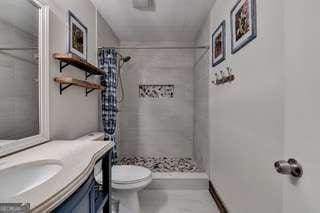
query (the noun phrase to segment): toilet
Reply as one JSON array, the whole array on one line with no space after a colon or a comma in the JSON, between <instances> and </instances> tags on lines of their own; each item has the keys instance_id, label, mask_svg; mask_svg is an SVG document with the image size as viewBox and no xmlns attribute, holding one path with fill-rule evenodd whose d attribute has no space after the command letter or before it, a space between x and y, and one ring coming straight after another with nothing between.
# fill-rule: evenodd
<instances>
[{"instance_id":1,"label":"toilet","mask_svg":"<svg viewBox=\"0 0 320 213\"><path fill-rule=\"evenodd\" d=\"M152 174L150 170L143 167L135 166L119 165L121 166L113 166L112 171L112 181L113 195L114 199L119 200L122 206L126 207L128 209L133 213L140 213L140 208L138 196L138 191L144 188L151 183L152 179Z\"/></svg>"},{"instance_id":2,"label":"toilet","mask_svg":"<svg viewBox=\"0 0 320 213\"><path fill-rule=\"evenodd\" d=\"M142 167L138 166L126 165L116 165L112 167L112 187L113 191L112 198L120 201L120 213L140 213L140 206L138 196L138 191L144 188L151 183L152 179L152 173L149 169ZM90 140L94 141L99 140L103 140L105 134L101 132L93 132L75 140ZM102 182L101 162L98 162L95 167L94 172L95 178L97 182L101 184Z\"/></svg>"}]
</instances>

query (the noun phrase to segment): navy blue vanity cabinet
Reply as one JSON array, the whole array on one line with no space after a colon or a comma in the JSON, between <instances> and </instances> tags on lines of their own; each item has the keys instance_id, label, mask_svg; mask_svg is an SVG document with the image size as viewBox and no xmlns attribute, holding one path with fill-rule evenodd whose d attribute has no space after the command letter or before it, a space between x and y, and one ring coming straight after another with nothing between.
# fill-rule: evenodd
<instances>
[{"instance_id":1,"label":"navy blue vanity cabinet","mask_svg":"<svg viewBox=\"0 0 320 213\"><path fill-rule=\"evenodd\" d=\"M95 212L104 213L111 213L111 180L110 182L111 174L111 155L109 151L102 159L103 184L102 186L97 183L94 178L93 172L87 180L73 194L52 212L56 213L97 213Z\"/></svg>"},{"instance_id":2,"label":"navy blue vanity cabinet","mask_svg":"<svg viewBox=\"0 0 320 213\"><path fill-rule=\"evenodd\" d=\"M94 204L95 194L94 189L95 191L95 183L93 175L91 175L87 181L62 204L57 208L56 208L54 212L57 213L95 213Z\"/></svg>"}]
</instances>

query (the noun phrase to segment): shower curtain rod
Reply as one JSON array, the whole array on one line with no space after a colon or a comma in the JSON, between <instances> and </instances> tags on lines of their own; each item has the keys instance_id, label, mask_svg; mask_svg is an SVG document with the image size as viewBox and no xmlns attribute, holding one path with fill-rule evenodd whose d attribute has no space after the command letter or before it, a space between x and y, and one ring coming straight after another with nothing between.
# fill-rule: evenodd
<instances>
[{"instance_id":1,"label":"shower curtain rod","mask_svg":"<svg viewBox=\"0 0 320 213\"><path fill-rule=\"evenodd\" d=\"M109 48L118 49L209 49L209 46L150 46L148 47L149 46L142 47L144 46L139 47L139 46L126 47L122 46L124 47L100 47L99 49Z\"/></svg>"}]
</instances>

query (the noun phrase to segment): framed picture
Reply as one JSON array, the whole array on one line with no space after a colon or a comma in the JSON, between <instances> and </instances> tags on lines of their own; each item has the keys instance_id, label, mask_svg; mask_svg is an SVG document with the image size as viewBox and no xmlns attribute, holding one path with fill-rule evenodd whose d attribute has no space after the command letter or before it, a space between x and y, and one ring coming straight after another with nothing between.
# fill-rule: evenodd
<instances>
[{"instance_id":1,"label":"framed picture","mask_svg":"<svg viewBox=\"0 0 320 213\"><path fill-rule=\"evenodd\" d=\"M225 21L223 21L217 28L214 32L212 36L212 65L213 67L219 64L225 60L226 50L226 40L225 25Z\"/></svg>"},{"instance_id":2,"label":"framed picture","mask_svg":"<svg viewBox=\"0 0 320 213\"><path fill-rule=\"evenodd\" d=\"M254 39L257 37L257 31L256 8L256 0L239 0L232 10L231 13L231 28L232 50L232 54L236 53L238 51L249 43Z\"/></svg>"},{"instance_id":3,"label":"framed picture","mask_svg":"<svg viewBox=\"0 0 320 213\"><path fill-rule=\"evenodd\" d=\"M83 60L87 60L87 29L74 14L70 11L69 12L69 27L68 44L69 52L78 56Z\"/></svg>"}]
</instances>

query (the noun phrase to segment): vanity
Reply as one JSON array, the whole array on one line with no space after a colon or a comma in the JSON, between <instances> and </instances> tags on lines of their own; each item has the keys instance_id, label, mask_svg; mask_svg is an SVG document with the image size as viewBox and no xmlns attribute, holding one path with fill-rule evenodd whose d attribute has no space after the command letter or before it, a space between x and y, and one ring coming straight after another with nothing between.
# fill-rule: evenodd
<instances>
[{"instance_id":1,"label":"vanity","mask_svg":"<svg viewBox=\"0 0 320 213\"><path fill-rule=\"evenodd\" d=\"M20 152L0 159L0 203L30 203L31 211L40 213L47 212L68 213L72 212L81 213L91 213L102 212L107 213L111 212L111 186L110 182L111 156L110 152L113 146L113 142L103 141L52 141ZM97 184L94 178L94 170L95 164L102 159L102 169L103 181L102 185Z\"/></svg>"},{"instance_id":2,"label":"vanity","mask_svg":"<svg viewBox=\"0 0 320 213\"><path fill-rule=\"evenodd\" d=\"M111 151L114 146L113 142L106 141L66 140L50 140L50 124L49 119L55 116L51 114L49 107L53 105L50 101L50 84L49 61L49 8L47 0L2 0L0 4L0 25L1 29L0 62L0 89L1 93L0 112L0 207L6 204L27 204L27 208L36 213L52 212L61 213L94 213L98 212L111 213ZM86 77L92 74L101 74L93 65L74 59L70 54L61 59L69 65L73 63L86 72ZM68 82L62 81L60 77L60 91L72 85L86 87L86 96L95 89L102 89L96 85L84 81ZM95 166L98 161L102 163L102 181L96 182L94 175ZM63 138L60 134L51 136L57 138ZM90 101L86 102L90 107ZM79 128L75 124L73 128ZM88 131L93 128L89 126ZM68 85L63 87L63 83ZM82 96L78 98L86 98Z\"/></svg>"},{"instance_id":3,"label":"vanity","mask_svg":"<svg viewBox=\"0 0 320 213\"><path fill-rule=\"evenodd\" d=\"M101 158L102 164L102 176L104 177L102 185L98 184L94 176L94 172L91 171L89 178L68 198L52 212L59 213L67 213L71 212L84 213L111 213L111 179L110 181L111 175L111 152L109 151Z\"/></svg>"}]
</instances>

